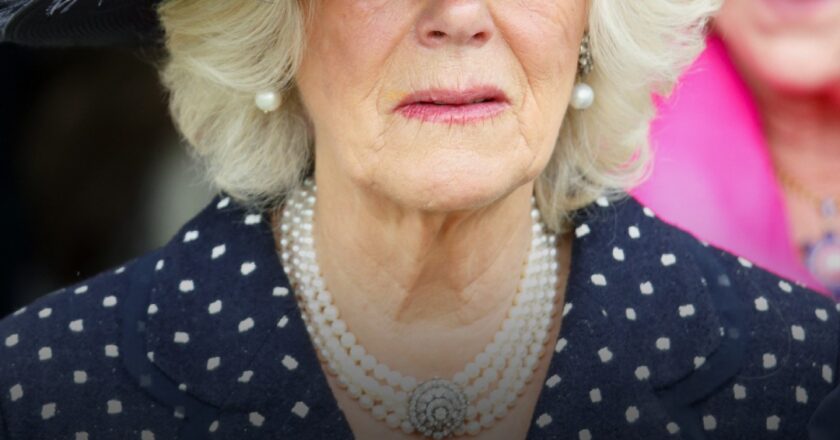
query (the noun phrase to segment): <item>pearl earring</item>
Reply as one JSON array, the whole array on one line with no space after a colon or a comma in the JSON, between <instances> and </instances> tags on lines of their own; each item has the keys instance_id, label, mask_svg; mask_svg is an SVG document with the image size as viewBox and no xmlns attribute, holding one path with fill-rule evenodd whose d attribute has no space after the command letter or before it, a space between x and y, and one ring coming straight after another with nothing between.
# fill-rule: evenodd
<instances>
[{"instance_id":1,"label":"pearl earring","mask_svg":"<svg viewBox=\"0 0 840 440\"><path fill-rule=\"evenodd\" d=\"M593 105L595 98L595 94L593 88L588 84L580 80L574 87L569 104L576 110L585 110ZM593 60L590 48L590 38L588 33L584 35L581 43L578 64L578 78L584 77L590 73L593 67Z\"/></svg>"},{"instance_id":2,"label":"pearl earring","mask_svg":"<svg viewBox=\"0 0 840 440\"><path fill-rule=\"evenodd\" d=\"M272 91L263 91L256 94L255 99L255 105L265 113L272 112L278 109L282 103L282 99L279 93Z\"/></svg>"}]
</instances>

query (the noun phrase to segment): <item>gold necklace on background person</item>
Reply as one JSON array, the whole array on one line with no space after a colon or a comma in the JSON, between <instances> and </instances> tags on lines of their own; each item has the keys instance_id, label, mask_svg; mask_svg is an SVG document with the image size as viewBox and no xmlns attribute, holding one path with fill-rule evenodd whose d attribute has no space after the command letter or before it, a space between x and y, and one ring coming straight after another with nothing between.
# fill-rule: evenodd
<instances>
[{"instance_id":1,"label":"gold necklace on background person","mask_svg":"<svg viewBox=\"0 0 840 440\"><path fill-rule=\"evenodd\" d=\"M814 277L818 281L831 292L835 299L840 299L840 193L826 195L816 193L784 170L777 163L773 166L780 182L791 194L816 209L821 221L822 227L821 236L816 241L800 243L805 266Z\"/></svg>"}]
</instances>

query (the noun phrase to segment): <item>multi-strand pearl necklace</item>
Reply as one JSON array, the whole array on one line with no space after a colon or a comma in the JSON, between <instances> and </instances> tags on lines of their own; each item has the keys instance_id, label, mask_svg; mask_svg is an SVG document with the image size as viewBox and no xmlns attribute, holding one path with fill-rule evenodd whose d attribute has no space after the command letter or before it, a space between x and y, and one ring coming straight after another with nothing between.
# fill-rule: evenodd
<instances>
[{"instance_id":1,"label":"multi-strand pearl necklace","mask_svg":"<svg viewBox=\"0 0 840 440\"><path fill-rule=\"evenodd\" d=\"M322 359L343 388L378 420L384 420L389 427L438 439L452 435L477 434L505 416L529 382L543 352L549 329L555 313L554 301L557 287L557 256L554 235L546 233L532 196L532 239L528 259L524 264L519 287L507 316L492 342L462 370L449 379L437 377L422 381L400 373L379 362L360 345L340 316L321 276L315 253L313 234L314 209L317 188L310 178L286 200L280 223L281 246L279 253L301 307L304 323Z\"/></svg>"}]
</instances>

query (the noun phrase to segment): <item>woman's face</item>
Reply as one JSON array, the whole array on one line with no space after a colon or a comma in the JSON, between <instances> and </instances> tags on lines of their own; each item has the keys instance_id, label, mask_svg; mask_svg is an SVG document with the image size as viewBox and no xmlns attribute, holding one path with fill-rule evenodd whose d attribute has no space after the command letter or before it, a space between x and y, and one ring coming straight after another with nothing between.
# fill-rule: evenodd
<instances>
[{"instance_id":1,"label":"woman's face","mask_svg":"<svg viewBox=\"0 0 840 440\"><path fill-rule=\"evenodd\" d=\"M747 78L783 91L807 93L822 92L829 88L836 90L840 97L840 0L726 0L723 8L714 23L726 41L727 46Z\"/></svg>"},{"instance_id":2,"label":"woman's face","mask_svg":"<svg viewBox=\"0 0 840 440\"><path fill-rule=\"evenodd\" d=\"M299 91L315 128L316 173L335 173L406 206L435 212L485 206L535 178L547 164L558 136L576 74L578 52L586 24L587 0L327 0L310 3L314 9L304 60L296 78Z\"/></svg>"}]
</instances>

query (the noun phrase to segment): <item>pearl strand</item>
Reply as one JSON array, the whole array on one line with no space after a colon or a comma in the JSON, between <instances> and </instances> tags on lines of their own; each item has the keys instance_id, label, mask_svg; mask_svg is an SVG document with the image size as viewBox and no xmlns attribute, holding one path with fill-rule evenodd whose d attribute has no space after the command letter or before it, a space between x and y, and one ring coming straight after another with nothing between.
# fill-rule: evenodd
<instances>
[{"instance_id":1,"label":"pearl strand","mask_svg":"<svg viewBox=\"0 0 840 440\"><path fill-rule=\"evenodd\" d=\"M371 410L377 419L384 420L391 428L400 428L408 434L415 430L407 418L406 402L409 394L418 384L417 379L399 373L378 362L358 344L341 319L321 278L315 256L312 233L316 187L309 179L302 188L290 197L283 212L281 224L281 259L294 284L296 294L303 304L302 311L307 328L330 372L338 377L339 384L366 409ZM545 234L535 203L532 198L532 237L531 249L512 308L493 341L460 372L454 375L453 382L464 388L470 403L467 408L464 424L452 432L457 435L478 433L482 427L489 428L496 420L504 416L530 381L539 358L543 352L549 326L556 311L553 306L557 280L557 262L554 236ZM499 387L490 391L490 385L496 381Z\"/></svg>"}]
</instances>

